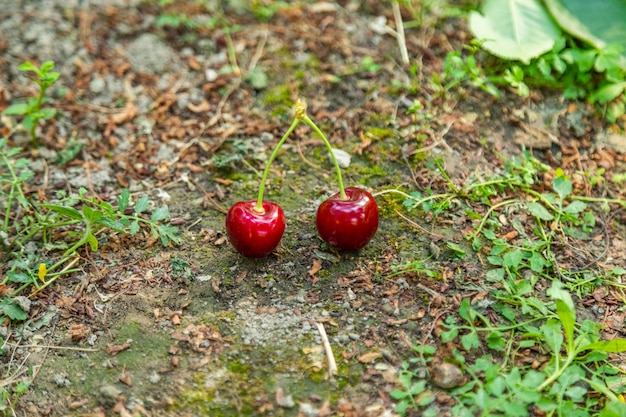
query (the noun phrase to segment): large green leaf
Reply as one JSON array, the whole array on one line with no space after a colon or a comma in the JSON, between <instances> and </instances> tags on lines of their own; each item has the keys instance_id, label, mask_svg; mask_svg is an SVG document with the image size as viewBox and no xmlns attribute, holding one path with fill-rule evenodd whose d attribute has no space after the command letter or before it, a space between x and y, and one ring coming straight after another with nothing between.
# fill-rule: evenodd
<instances>
[{"instance_id":1,"label":"large green leaf","mask_svg":"<svg viewBox=\"0 0 626 417\"><path fill-rule=\"evenodd\" d=\"M609 45L620 47L622 57L621 66L626 68L626 0L545 0L548 9L561 28L573 36L589 43L599 49L603 49Z\"/></svg>"},{"instance_id":2,"label":"large green leaf","mask_svg":"<svg viewBox=\"0 0 626 417\"><path fill-rule=\"evenodd\" d=\"M472 12L469 19L470 30L477 39L484 40L483 47L493 54L502 58L520 61L527 64L531 59L539 56L553 48L555 42L560 35L560 31L551 18L539 0L486 0L482 9L482 13Z\"/></svg>"}]
</instances>

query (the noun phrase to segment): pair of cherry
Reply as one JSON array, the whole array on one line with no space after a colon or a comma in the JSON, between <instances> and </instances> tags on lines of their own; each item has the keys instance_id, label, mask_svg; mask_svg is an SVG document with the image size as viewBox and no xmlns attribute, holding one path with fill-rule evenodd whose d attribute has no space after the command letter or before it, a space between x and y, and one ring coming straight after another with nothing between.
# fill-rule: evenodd
<instances>
[{"instance_id":1,"label":"pair of cherry","mask_svg":"<svg viewBox=\"0 0 626 417\"><path fill-rule=\"evenodd\" d=\"M303 121L311 127L321 138L330 152L335 168L340 191L321 203L316 213L316 227L321 238L329 245L338 250L357 250L365 246L374 235L378 227L379 218L377 205L373 196L364 189L353 187L344 188L339 165L329 142L323 133L307 115L305 105L299 99L295 106L295 115L293 123L275 148L267 163L262 177L257 200L243 201L235 203L228 212L226 219L226 231L231 243L239 253L246 257L257 258L266 256L278 246L285 229L285 216L281 207L274 202L263 201L263 193L270 166L277 155L280 148L299 123Z\"/></svg>"}]
</instances>

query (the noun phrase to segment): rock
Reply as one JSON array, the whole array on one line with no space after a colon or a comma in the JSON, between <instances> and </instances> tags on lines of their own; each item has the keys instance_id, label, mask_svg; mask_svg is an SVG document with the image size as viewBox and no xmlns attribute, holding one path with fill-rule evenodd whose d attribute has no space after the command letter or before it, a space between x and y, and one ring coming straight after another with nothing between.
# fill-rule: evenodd
<instances>
[{"instance_id":1,"label":"rock","mask_svg":"<svg viewBox=\"0 0 626 417\"><path fill-rule=\"evenodd\" d=\"M296 405L291 394L286 394L283 389L279 387L276 392L276 401L277 405L283 408L292 408Z\"/></svg>"},{"instance_id":2,"label":"rock","mask_svg":"<svg viewBox=\"0 0 626 417\"><path fill-rule=\"evenodd\" d=\"M447 389L457 387L464 385L465 379L461 370L458 366L447 362L443 362L439 364L433 365L430 371L432 383L441 388Z\"/></svg>"},{"instance_id":3,"label":"rock","mask_svg":"<svg viewBox=\"0 0 626 417\"><path fill-rule=\"evenodd\" d=\"M344 169L349 167L349 166L351 162L351 155L347 152L340 149L334 148L332 148L333 153L335 157L337 160L339 166ZM332 158L329 153L329 158L332 164Z\"/></svg>"},{"instance_id":4,"label":"rock","mask_svg":"<svg viewBox=\"0 0 626 417\"><path fill-rule=\"evenodd\" d=\"M178 59L173 49L164 42L158 36L149 33L145 33L129 43L127 49L127 55L133 70L150 74L160 74L179 65Z\"/></svg>"},{"instance_id":5,"label":"rock","mask_svg":"<svg viewBox=\"0 0 626 417\"><path fill-rule=\"evenodd\" d=\"M55 374L53 378L55 383L58 387L71 387L71 383L65 374Z\"/></svg>"},{"instance_id":6,"label":"rock","mask_svg":"<svg viewBox=\"0 0 626 417\"><path fill-rule=\"evenodd\" d=\"M98 400L101 404L110 406L116 403L118 396L123 392L118 388L114 386L106 384L101 386L99 390L99 395Z\"/></svg>"},{"instance_id":7,"label":"rock","mask_svg":"<svg viewBox=\"0 0 626 417\"><path fill-rule=\"evenodd\" d=\"M31 305L31 300L28 298L24 296L15 296L17 297L13 297L13 301L24 311L27 313L30 311Z\"/></svg>"},{"instance_id":8,"label":"rock","mask_svg":"<svg viewBox=\"0 0 626 417\"><path fill-rule=\"evenodd\" d=\"M309 403L299 403L299 414L308 417L314 417L320 415L319 410L313 407L313 405Z\"/></svg>"},{"instance_id":9,"label":"rock","mask_svg":"<svg viewBox=\"0 0 626 417\"><path fill-rule=\"evenodd\" d=\"M596 140L600 143L604 144L618 152L622 153L626 153L626 135L615 133L602 132L596 136Z\"/></svg>"},{"instance_id":10,"label":"rock","mask_svg":"<svg viewBox=\"0 0 626 417\"><path fill-rule=\"evenodd\" d=\"M161 377L157 372L153 371L149 376L148 378L151 383L156 384L160 382L161 381Z\"/></svg>"},{"instance_id":11,"label":"rock","mask_svg":"<svg viewBox=\"0 0 626 417\"><path fill-rule=\"evenodd\" d=\"M101 77L94 77L89 84L89 89L91 93L97 94L102 93L106 88L106 81Z\"/></svg>"}]
</instances>

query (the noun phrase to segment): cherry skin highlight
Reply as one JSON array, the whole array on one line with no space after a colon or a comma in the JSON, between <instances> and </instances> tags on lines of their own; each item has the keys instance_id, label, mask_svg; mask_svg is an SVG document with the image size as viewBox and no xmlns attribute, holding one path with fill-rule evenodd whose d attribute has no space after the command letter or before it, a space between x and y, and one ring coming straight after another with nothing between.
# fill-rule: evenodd
<instances>
[{"instance_id":1,"label":"cherry skin highlight","mask_svg":"<svg viewBox=\"0 0 626 417\"><path fill-rule=\"evenodd\" d=\"M285 218L283 210L278 204L266 201L262 202L263 212L256 211L257 200L253 201L237 202L229 210L225 220L226 231L231 243L240 254L246 257L253 258L260 258L265 256L272 252L278 245L281 239L285 229Z\"/></svg>"},{"instance_id":2,"label":"cherry skin highlight","mask_svg":"<svg viewBox=\"0 0 626 417\"><path fill-rule=\"evenodd\" d=\"M321 238L332 247L339 250L357 250L362 248L370 241L377 231L379 220L378 208L374 198L368 191L355 187L349 187L344 190L348 199L342 199L340 193L331 196L318 207L316 219L316 227Z\"/></svg>"}]
</instances>

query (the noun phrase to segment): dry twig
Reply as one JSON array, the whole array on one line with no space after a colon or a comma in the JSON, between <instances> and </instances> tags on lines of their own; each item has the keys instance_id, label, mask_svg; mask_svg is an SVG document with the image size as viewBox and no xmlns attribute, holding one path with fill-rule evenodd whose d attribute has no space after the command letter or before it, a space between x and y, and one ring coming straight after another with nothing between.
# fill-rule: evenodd
<instances>
[{"instance_id":1,"label":"dry twig","mask_svg":"<svg viewBox=\"0 0 626 417\"><path fill-rule=\"evenodd\" d=\"M410 61L409 59L408 52L406 45L404 27L401 14L399 3L397 0L392 2L392 6L396 28L395 32L395 36L397 40L401 55L403 64L408 65Z\"/></svg>"},{"instance_id":2,"label":"dry twig","mask_svg":"<svg viewBox=\"0 0 626 417\"><path fill-rule=\"evenodd\" d=\"M330 343L323 324L316 321L316 325L321 337L323 346L327 357L329 370L328 371L330 376L332 377L337 374L338 371L335 358L331 348Z\"/></svg>"}]
</instances>

